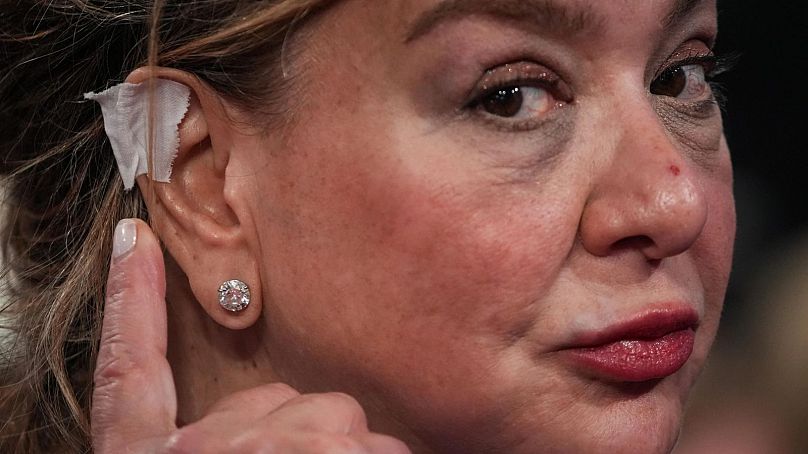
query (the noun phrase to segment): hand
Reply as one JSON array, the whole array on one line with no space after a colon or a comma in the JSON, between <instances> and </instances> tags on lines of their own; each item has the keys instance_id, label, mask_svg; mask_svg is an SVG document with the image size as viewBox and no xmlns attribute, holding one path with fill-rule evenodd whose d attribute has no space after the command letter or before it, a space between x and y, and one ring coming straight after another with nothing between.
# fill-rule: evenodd
<instances>
[{"instance_id":1,"label":"hand","mask_svg":"<svg viewBox=\"0 0 808 454\"><path fill-rule=\"evenodd\" d=\"M176 393L170 366L166 358L167 331L164 264L158 242L146 224L140 221L123 221L116 229L116 240L109 276L100 348L95 373L91 419L93 446L95 453L152 453L156 452L203 453L218 452L304 454L324 453L333 454L404 454L410 452L403 443L390 437L369 432L364 411L352 397L338 393L302 395L284 384L269 384L233 394L220 401L199 421L181 428L175 424L177 410Z\"/></svg>"}]
</instances>

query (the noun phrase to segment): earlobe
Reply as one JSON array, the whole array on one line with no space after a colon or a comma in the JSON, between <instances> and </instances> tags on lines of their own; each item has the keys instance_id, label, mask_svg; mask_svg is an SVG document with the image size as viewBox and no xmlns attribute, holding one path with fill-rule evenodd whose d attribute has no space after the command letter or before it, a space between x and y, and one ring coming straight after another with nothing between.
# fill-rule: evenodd
<instances>
[{"instance_id":1,"label":"earlobe","mask_svg":"<svg viewBox=\"0 0 808 454\"><path fill-rule=\"evenodd\" d=\"M179 146L171 173L171 182L167 184L153 182L144 174L137 181L158 234L173 258L187 277L194 296L204 311L219 324L231 329L243 329L253 325L261 314L261 285L257 259L249 246L248 232L242 226L251 224L250 213L244 206L232 206L226 194L227 167L237 134L226 109L226 103L206 84L191 74L173 69L155 68L153 73L155 77L185 84L191 91L188 110L179 127ZM239 280L249 286L250 304L238 311L226 310L220 303L220 285L233 280ZM126 82L137 83L146 82L152 75L152 71L140 69L130 75ZM228 299L241 296L238 289L227 292Z\"/></svg>"}]
</instances>

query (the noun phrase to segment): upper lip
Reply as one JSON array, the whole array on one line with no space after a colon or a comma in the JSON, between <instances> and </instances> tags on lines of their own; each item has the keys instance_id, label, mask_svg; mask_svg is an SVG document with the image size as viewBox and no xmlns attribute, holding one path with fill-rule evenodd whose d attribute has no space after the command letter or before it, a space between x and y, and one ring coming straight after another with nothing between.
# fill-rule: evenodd
<instances>
[{"instance_id":1,"label":"upper lip","mask_svg":"<svg viewBox=\"0 0 808 454\"><path fill-rule=\"evenodd\" d=\"M693 309L684 305L663 305L638 314L600 330L579 333L568 348L584 348L601 346L624 340L651 340L660 338L671 333L687 329L697 329L699 322L698 313Z\"/></svg>"}]
</instances>

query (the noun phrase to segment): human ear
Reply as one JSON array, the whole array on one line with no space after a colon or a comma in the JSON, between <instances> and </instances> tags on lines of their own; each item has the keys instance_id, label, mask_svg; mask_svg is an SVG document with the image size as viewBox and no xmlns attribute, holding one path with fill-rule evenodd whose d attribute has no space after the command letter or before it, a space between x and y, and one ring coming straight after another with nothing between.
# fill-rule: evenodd
<instances>
[{"instance_id":1,"label":"human ear","mask_svg":"<svg viewBox=\"0 0 808 454\"><path fill-rule=\"evenodd\" d=\"M186 275L195 298L207 314L219 324L230 329L243 329L253 325L261 314L261 286L258 260L250 246L248 226L252 224L250 209L229 191L227 170L232 150L236 148L239 135L226 102L208 85L193 75L183 71L164 68L142 68L133 72L126 80L130 83L145 83L152 77L182 83L191 89L188 111L179 126L179 147L173 163L170 183L156 183L144 175L136 179L156 230L168 251ZM251 297L248 307L240 312L229 312L219 305L218 289L222 283L236 278L249 285Z\"/></svg>"}]
</instances>

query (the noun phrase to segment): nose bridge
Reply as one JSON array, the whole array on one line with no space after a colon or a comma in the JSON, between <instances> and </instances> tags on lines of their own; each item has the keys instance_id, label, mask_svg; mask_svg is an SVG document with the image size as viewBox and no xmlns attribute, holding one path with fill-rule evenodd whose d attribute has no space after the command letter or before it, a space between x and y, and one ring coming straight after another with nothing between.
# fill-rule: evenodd
<instances>
[{"instance_id":1,"label":"nose bridge","mask_svg":"<svg viewBox=\"0 0 808 454\"><path fill-rule=\"evenodd\" d=\"M651 194L658 195L666 186L668 191L676 191L691 192L694 184L694 170L683 154L681 147L667 130L658 113L646 98L624 106L623 120L619 126L619 134L612 164L614 168L623 173L629 188L632 183L644 188L648 186Z\"/></svg>"},{"instance_id":2,"label":"nose bridge","mask_svg":"<svg viewBox=\"0 0 808 454\"><path fill-rule=\"evenodd\" d=\"M697 171L682 155L648 100L626 103L615 109L615 119L610 126L614 135L613 149L608 152L609 159L600 170L596 171L596 181L582 217L581 232L585 247L597 255L606 255L626 244L638 248L649 258L658 259L678 254L688 249L699 236L706 221L707 211L706 200L698 184Z\"/></svg>"}]
</instances>

